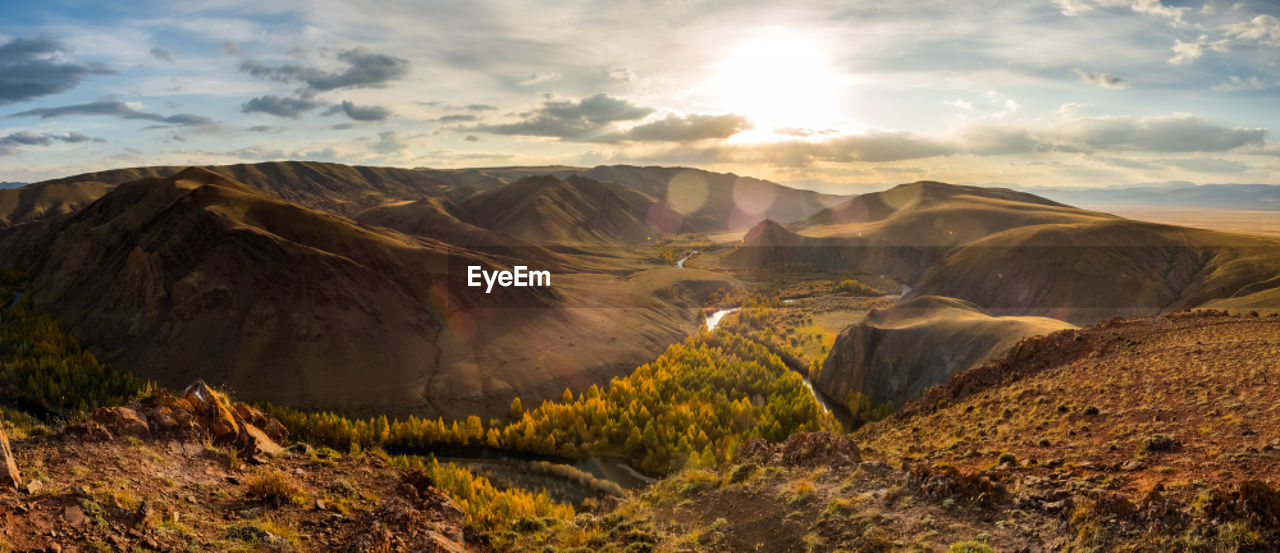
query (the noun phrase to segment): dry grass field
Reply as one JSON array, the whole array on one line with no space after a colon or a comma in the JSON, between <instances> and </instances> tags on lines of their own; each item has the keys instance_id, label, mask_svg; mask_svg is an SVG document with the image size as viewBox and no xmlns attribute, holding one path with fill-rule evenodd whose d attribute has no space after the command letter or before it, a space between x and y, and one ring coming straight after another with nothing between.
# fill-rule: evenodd
<instances>
[{"instance_id":1,"label":"dry grass field","mask_svg":"<svg viewBox=\"0 0 1280 553\"><path fill-rule=\"evenodd\" d=\"M1272 210L1249 210L1214 208L1118 205L1087 205L1080 207L1133 219L1175 225L1201 228L1226 232L1269 235L1273 236L1280 235L1280 211Z\"/></svg>"}]
</instances>

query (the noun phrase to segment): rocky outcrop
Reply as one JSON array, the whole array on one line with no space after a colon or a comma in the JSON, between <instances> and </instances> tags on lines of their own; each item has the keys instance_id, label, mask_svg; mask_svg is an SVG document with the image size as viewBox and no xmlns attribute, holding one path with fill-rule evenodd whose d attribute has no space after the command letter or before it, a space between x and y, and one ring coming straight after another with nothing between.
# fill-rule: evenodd
<instances>
[{"instance_id":1,"label":"rocky outcrop","mask_svg":"<svg viewBox=\"0 0 1280 553\"><path fill-rule=\"evenodd\" d=\"M925 296L912 299L889 309L873 310L863 322L846 328L838 337L815 385L819 390L855 410L863 406L889 403L898 406L917 398L929 387L946 383L951 375L967 369L1007 350L1024 338L1075 327L1063 321L1042 317L998 317L969 302L952 298Z\"/></svg>"},{"instance_id":2,"label":"rocky outcrop","mask_svg":"<svg viewBox=\"0 0 1280 553\"><path fill-rule=\"evenodd\" d=\"M21 478L7 436L4 431L2 426L0 426L0 486L9 485L16 489L21 488Z\"/></svg>"},{"instance_id":3,"label":"rocky outcrop","mask_svg":"<svg viewBox=\"0 0 1280 553\"><path fill-rule=\"evenodd\" d=\"M741 462L806 467L828 466L833 467L852 467L862 461L860 450L854 442L844 435L821 432L797 432L780 444L772 445L759 438L749 439L741 445L736 454L736 459Z\"/></svg>"},{"instance_id":4,"label":"rocky outcrop","mask_svg":"<svg viewBox=\"0 0 1280 553\"><path fill-rule=\"evenodd\" d=\"M284 451L279 443L287 439L288 431L279 421L244 403L233 403L200 379L187 387L182 396L176 396L165 390L160 390L133 405L101 408L95 411L85 420L69 428L69 432L87 440L109 440L121 436L141 438L165 438L183 440L196 440L208 437L215 444L234 446L249 459L258 459L263 455L274 456Z\"/></svg>"}]
</instances>

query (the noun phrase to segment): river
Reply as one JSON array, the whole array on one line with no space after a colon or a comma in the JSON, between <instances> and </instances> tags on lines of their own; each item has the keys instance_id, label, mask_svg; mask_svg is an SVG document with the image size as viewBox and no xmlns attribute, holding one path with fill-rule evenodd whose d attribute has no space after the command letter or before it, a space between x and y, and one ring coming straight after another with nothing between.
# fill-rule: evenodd
<instances>
[{"instance_id":1,"label":"river","mask_svg":"<svg viewBox=\"0 0 1280 553\"><path fill-rule=\"evenodd\" d=\"M811 381L807 372L798 367L790 367L801 376L803 383L814 399L826 412L832 414L846 431L851 430L853 423L853 418L846 407L834 401L816 389ZM724 317L741 309L736 307L717 310L706 317L705 324L709 331L714 331ZM794 303L795 299L785 299L783 303Z\"/></svg>"}]
</instances>

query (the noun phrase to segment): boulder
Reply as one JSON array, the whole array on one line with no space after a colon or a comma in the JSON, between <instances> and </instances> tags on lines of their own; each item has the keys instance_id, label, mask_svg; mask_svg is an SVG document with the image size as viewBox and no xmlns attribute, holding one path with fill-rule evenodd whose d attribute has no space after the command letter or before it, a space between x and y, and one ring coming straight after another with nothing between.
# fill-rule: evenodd
<instances>
[{"instance_id":1,"label":"boulder","mask_svg":"<svg viewBox=\"0 0 1280 553\"><path fill-rule=\"evenodd\" d=\"M235 404L234 411L239 418L255 426L273 440L278 443L283 442L288 438L288 432L284 425L277 420L242 402Z\"/></svg>"},{"instance_id":2,"label":"boulder","mask_svg":"<svg viewBox=\"0 0 1280 553\"><path fill-rule=\"evenodd\" d=\"M260 455L275 456L279 455L285 450L269 437L259 428L247 422L241 422L239 426L241 430L235 443L248 458L260 459Z\"/></svg>"},{"instance_id":3,"label":"boulder","mask_svg":"<svg viewBox=\"0 0 1280 553\"><path fill-rule=\"evenodd\" d=\"M197 380L184 391L183 398L193 405L197 413L204 419L205 427L215 441L226 442L235 441L239 435L240 429L235 416L221 395L210 387L202 380Z\"/></svg>"},{"instance_id":4,"label":"boulder","mask_svg":"<svg viewBox=\"0 0 1280 553\"><path fill-rule=\"evenodd\" d=\"M21 489L21 478L7 436L4 432L2 426L0 426L0 485L6 485L11 486L15 489Z\"/></svg>"}]
</instances>

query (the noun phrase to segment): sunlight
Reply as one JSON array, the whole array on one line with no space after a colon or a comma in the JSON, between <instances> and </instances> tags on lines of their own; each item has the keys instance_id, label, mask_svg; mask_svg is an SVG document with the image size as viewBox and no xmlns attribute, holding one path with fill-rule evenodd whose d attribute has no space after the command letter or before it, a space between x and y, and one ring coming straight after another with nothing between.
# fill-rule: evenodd
<instances>
[{"instance_id":1,"label":"sunlight","mask_svg":"<svg viewBox=\"0 0 1280 553\"><path fill-rule=\"evenodd\" d=\"M814 42L798 36L773 35L746 42L734 49L726 60L717 66L711 77L710 91L727 110L749 116L755 124L756 129L741 134L745 137L761 138L773 135L776 128L828 128L836 114L836 100L840 82L836 73L829 68L824 52Z\"/></svg>"}]
</instances>

